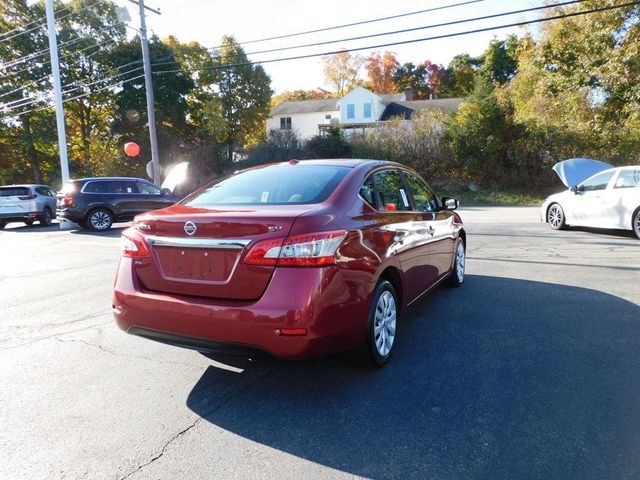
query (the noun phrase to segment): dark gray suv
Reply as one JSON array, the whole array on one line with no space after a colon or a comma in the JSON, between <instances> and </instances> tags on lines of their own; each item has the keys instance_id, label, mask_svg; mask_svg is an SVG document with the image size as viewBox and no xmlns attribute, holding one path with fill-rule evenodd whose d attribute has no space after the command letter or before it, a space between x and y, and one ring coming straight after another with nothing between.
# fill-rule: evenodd
<instances>
[{"instance_id":1,"label":"dark gray suv","mask_svg":"<svg viewBox=\"0 0 640 480\"><path fill-rule=\"evenodd\" d=\"M120 222L132 220L134 216L141 213L166 207L176 202L180 198L144 179L125 177L95 177L68 181L57 195L57 217L61 220L67 220L78 224L83 228L95 231L104 231L109 230L114 222Z\"/></svg>"}]
</instances>

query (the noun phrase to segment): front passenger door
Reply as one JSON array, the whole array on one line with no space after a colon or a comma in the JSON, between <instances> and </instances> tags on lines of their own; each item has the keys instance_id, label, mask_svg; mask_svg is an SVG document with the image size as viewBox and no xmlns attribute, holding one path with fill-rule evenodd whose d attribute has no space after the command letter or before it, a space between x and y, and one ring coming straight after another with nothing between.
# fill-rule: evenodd
<instances>
[{"instance_id":1,"label":"front passenger door","mask_svg":"<svg viewBox=\"0 0 640 480\"><path fill-rule=\"evenodd\" d=\"M455 243L455 239L452 232L453 213L447 210L443 210L437 197L425 182L415 174L404 171L404 175L416 209L422 215L421 230L425 232L422 247L423 262L431 268L435 267L437 271L437 279L448 273L451 268Z\"/></svg>"}]
</instances>

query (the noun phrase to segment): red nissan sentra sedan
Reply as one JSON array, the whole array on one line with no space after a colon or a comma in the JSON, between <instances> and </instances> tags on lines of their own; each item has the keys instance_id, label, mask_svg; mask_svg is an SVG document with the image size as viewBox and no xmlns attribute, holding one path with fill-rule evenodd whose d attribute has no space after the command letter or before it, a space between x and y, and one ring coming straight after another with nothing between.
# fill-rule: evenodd
<instances>
[{"instance_id":1,"label":"red nissan sentra sedan","mask_svg":"<svg viewBox=\"0 0 640 480\"><path fill-rule=\"evenodd\" d=\"M171 344L204 351L261 350L283 359L298 359L324 355L362 345L375 366L386 363L393 351L399 314L443 280L456 287L463 284L466 236L461 219L453 210L459 205L455 198L438 198L417 173L399 164L385 161L339 159L297 161L251 168L206 186L171 207L137 216L132 226L122 233L122 254L114 285L113 312L120 328L130 333Z\"/></svg>"}]
</instances>

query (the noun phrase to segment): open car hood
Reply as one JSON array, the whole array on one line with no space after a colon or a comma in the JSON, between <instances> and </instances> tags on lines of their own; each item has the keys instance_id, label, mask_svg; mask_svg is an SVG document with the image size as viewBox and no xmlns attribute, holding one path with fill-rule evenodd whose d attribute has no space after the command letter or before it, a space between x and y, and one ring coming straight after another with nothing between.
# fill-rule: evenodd
<instances>
[{"instance_id":1,"label":"open car hood","mask_svg":"<svg viewBox=\"0 0 640 480\"><path fill-rule=\"evenodd\" d=\"M591 159L581 158L572 158L557 163L552 167L565 186L569 187L579 184L596 173L614 167L606 162Z\"/></svg>"},{"instance_id":2,"label":"open car hood","mask_svg":"<svg viewBox=\"0 0 640 480\"><path fill-rule=\"evenodd\" d=\"M161 188L171 190L169 191L174 192L177 186L184 182L187 178L189 162L181 162L169 168L167 172L166 177L161 186Z\"/></svg>"}]
</instances>

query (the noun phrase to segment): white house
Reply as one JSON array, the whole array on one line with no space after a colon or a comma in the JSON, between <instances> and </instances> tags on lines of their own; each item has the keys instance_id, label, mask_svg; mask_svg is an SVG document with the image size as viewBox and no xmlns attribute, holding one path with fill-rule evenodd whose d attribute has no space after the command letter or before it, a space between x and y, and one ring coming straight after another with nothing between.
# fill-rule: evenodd
<instances>
[{"instance_id":1,"label":"white house","mask_svg":"<svg viewBox=\"0 0 640 480\"><path fill-rule=\"evenodd\" d=\"M459 98L420 100L413 100L413 92L409 88L405 93L378 95L362 87L358 87L339 99L294 101L284 102L274 107L267 122L267 130L292 130L300 139L307 139L320 133L331 125L339 126L348 134L355 131L363 131L385 121L398 116L410 120L414 112L426 109L437 109L445 112L452 111L457 111L463 99Z\"/></svg>"}]
</instances>

